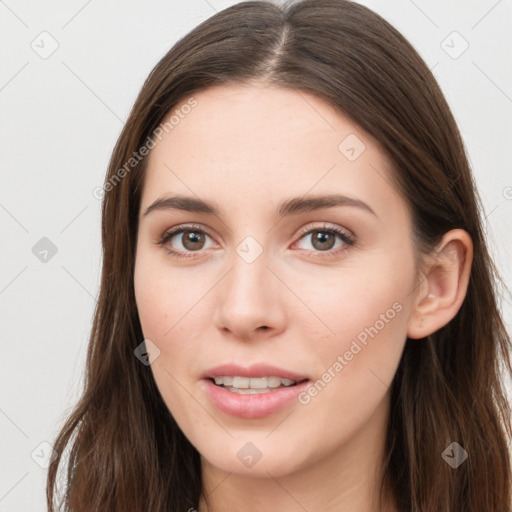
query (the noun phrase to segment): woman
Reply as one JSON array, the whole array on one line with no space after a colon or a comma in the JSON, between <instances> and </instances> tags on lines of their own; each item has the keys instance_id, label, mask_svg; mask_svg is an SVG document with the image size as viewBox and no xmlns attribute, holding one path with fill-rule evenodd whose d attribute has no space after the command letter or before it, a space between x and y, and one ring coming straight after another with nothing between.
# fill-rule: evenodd
<instances>
[{"instance_id":1,"label":"woman","mask_svg":"<svg viewBox=\"0 0 512 512\"><path fill-rule=\"evenodd\" d=\"M408 42L383 19L365 7L342 0L305 0L280 7L266 2L244 2L219 12L176 43L151 72L139 95L114 150L104 186L102 238L104 253L101 287L88 354L85 392L54 443L59 455L70 446L65 502L68 511L211 511L244 510L429 511L500 512L511 509L510 410L501 380L500 363L510 372L509 340L496 303L495 270L486 248L478 198L459 132L448 106L429 69ZM48 469L48 507L53 507L59 456Z\"/></svg>"}]
</instances>

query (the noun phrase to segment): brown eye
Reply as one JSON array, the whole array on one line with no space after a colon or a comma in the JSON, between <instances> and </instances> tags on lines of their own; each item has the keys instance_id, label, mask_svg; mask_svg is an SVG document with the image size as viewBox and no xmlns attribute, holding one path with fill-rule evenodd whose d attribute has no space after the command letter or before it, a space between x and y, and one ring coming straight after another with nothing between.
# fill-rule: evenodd
<instances>
[{"instance_id":1,"label":"brown eye","mask_svg":"<svg viewBox=\"0 0 512 512\"><path fill-rule=\"evenodd\" d=\"M205 238L204 233L196 231L186 230L182 232L183 236L182 241L183 246L188 250L193 250L191 251L202 249L205 242Z\"/></svg>"},{"instance_id":2,"label":"brown eye","mask_svg":"<svg viewBox=\"0 0 512 512\"><path fill-rule=\"evenodd\" d=\"M157 243L165 247L168 251L170 253L177 257L184 256L191 256L193 253L197 253L212 246L213 242L212 238L201 228L193 226L189 226L187 227L177 227L166 232Z\"/></svg>"},{"instance_id":3,"label":"brown eye","mask_svg":"<svg viewBox=\"0 0 512 512\"><path fill-rule=\"evenodd\" d=\"M336 241L336 236L332 233L325 231L316 230L311 232L312 238L312 244L316 249L321 250L327 250L332 249Z\"/></svg>"},{"instance_id":4,"label":"brown eye","mask_svg":"<svg viewBox=\"0 0 512 512\"><path fill-rule=\"evenodd\" d=\"M339 228L334 226L330 227L325 226L311 229L303 233L298 240L299 248L308 250L320 257L324 252L326 256L337 254L353 245L355 240L352 235Z\"/></svg>"}]
</instances>

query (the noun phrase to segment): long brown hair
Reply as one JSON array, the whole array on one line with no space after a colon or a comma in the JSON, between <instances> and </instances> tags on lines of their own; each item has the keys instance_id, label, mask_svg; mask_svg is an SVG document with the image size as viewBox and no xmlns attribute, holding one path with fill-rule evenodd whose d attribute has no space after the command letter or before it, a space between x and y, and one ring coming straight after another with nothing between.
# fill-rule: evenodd
<instances>
[{"instance_id":1,"label":"long brown hair","mask_svg":"<svg viewBox=\"0 0 512 512\"><path fill-rule=\"evenodd\" d=\"M499 277L487 250L483 230L482 209L456 122L435 79L421 57L396 29L368 8L345 0L308 0L278 5L262 1L241 2L210 17L182 39L160 60L144 84L115 147L106 177L102 211L103 269L88 352L83 396L67 419L54 444L59 456L49 467L47 489L48 509L54 512L59 464L65 453L68 464L62 501L70 512L184 511L197 507L202 490L200 456L176 424L159 393L149 369L134 356L134 349L144 340L135 303L133 280L138 215L146 160L130 161L178 103L207 87L218 84L263 82L323 97L377 139L394 164L394 179L413 214L414 232L418 253L429 253L445 232L458 227L467 231L473 240L474 256L467 295L457 315L446 326L422 340L408 340L391 388L391 411L386 443L386 457L381 491L390 490L402 512L506 512L512 505L511 463L508 442L512 436L511 413L501 376L512 372L509 339L497 303ZM440 456L452 440L460 444L470 456L455 470Z\"/></svg>"}]
</instances>

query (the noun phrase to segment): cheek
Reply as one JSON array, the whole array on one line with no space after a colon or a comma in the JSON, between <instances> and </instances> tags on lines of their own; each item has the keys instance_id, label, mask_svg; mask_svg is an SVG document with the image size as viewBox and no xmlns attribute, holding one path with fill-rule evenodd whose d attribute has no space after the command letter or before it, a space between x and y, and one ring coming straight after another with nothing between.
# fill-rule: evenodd
<instances>
[{"instance_id":1,"label":"cheek","mask_svg":"<svg viewBox=\"0 0 512 512\"><path fill-rule=\"evenodd\" d=\"M142 256L136 262L134 278L134 285L137 308L144 338L152 341L158 348L159 354L150 367L157 387L164 402L182 428L187 432L187 424L180 424L193 407L188 394L184 389L191 390L190 369L194 367L194 362L197 357L197 348L195 339L199 330L191 328L199 319L192 305L197 302L197 291L191 290L181 282L178 276L167 270L161 269L153 262L147 265ZM200 410L194 410L196 417L200 418Z\"/></svg>"},{"instance_id":2,"label":"cheek","mask_svg":"<svg viewBox=\"0 0 512 512\"><path fill-rule=\"evenodd\" d=\"M324 384L337 390L336 401L343 396L346 401L346 406L356 406L360 397L384 393L394 377L406 339L407 323L406 318L407 314L405 306L399 301L395 300L395 294L382 295L369 302L361 303L354 299L333 312L328 325L336 333L327 339L323 339L313 347L319 368L322 373L315 376Z\"/></svg>"},{"instance_id":3,"label":"cheek","mask_svg":"<svg viewBox=\"0 0 512 512\"><path fill-rule=\"evenodd\" d=\"M347 440L365 426L378 410L382 412L386 408L384 404L399 363L406 336L405 308L398 302L390 302L393 296L382 296L371 307L360 309L354 301L347 305L334 316L330 326L336 331L336 337L310 346L310 358L318 363L314 367L319 369L315 376L311 385L298 399L302 407L300 419L322 439L321 446L327 447ZM310 424L311 416L315 418L314 426Z\"/></svg>"},{"instance_id":4,"label":"cheek","mask_svg":"<svg viewBox=\"0 0 512 512\"><path fill-rule=\"evenodd\" d=\"M174 374L183 373L184 369L189 367L188 361L193 359L194 338L197 334L197 330L191 329L191 323L198 320L194 305L198 300L200 290L187 286L185 281L170 271L160 268L154 261L147 265L143 255L138 258L135 268L134 284L136 303L143 334L145 339L149 339L156 344L160 351L159 358L154 361L151 366L156 378L166 378L162 371L163 366Z\"/></svg>"},{"instance_id":5,"label":"cheek","mask_svg":"<svg viewBox=\"0 0 512 512\"><path fill-rule=\"evenodd\" d=\"M374 261L345 269L328 281L319 279L314 287L309 280L303 283L299 294L308 298L307 303L325 325L319 330L319 321L308 323L296 319L297 324L314 336L307 336L312 341L317 338L318 342L310 346L323 372L317 376L321 381L318 388L323 390L323 384L332 391L322 394L326 397L336 390L332 397L335 403L345 402L346 407L356 406L360 397L372 395L377 399L381 398L394 377L405 342L410 311L411 291L414 281L414 263L408 254L395 254L391 258L376 257ZM318 336L321 329L323 335Z\"/></svg>"},{"instance_id":6,"label":"cheek","mask_svg":"<svg viewBox=\"0 0 512 512\"><path fill-rule=\"evenodd\" d=\"M323 339L338 343L341 349L346 342L358 337L364 344L367 328L374 332L373 326L379 331L391 331L390 324L402 325L401 320L405 316L402 312L413 282L412 266L404 258L400 275L392 262L377 261L338 271L329 269L321 274L318 272L306 281L302 280L299 287L294 288L303 301L316 316L318 325L323 325L323 335ZM299 319L295 319L299 325L305 323Z\"/></svg>"},{"instance_id":7,"label":"cheek","mask_svg":"<svg viewBox=\"0 0 512 512\"><path fill-rule=\"evenodd\" d=\"M157 257L141 248L137 254L134 275L134 288L137 308L144 335L149 338L163 339L177 329L180 323L191 309L201 291L195 285L191 285L189 277L185 273L176 272Z\"/></svg>"},{"instance_id":8,"label":"cheek","mask_svg":"<svg viewBox=\"0 0 512 512\"><path fill-rule=\"evenodd\" d=\"M163 337L164 333L171 327L170 322L171 310L170 298L174 291L165 287L165 280L157 276L155 272L148 271L142 264L138 264L135 270L134 285L137 308L144 336L155 341Z\"/></svg>"}]
</instances>

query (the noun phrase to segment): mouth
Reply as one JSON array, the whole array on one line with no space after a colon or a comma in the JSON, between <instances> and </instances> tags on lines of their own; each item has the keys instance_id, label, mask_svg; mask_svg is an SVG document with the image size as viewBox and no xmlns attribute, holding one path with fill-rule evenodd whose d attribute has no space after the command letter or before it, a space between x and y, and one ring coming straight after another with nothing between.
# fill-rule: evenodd
<instances>
[{"instance_id":1,"label":"mouth","mask_svg":"<svg viewBox=\"0 0 512 512\"><path fill-rule=\"evenodd\" d=\"M276 413L288 407L298 406L297 398L300 393L305 391L310 382L308 378L301 378L297 380L277 376L261 377L230 376L221 375L214 377L202 377L202 390L212 403L220 412L232 416L245 419L261 419Z\"/></svg>"},{"instance_id":2,"label":"mouth","mask_svg":"<svg viewBox=\"0 0 512 512\"><path fill-rule=\"evenodd\" d=\"M250 365L230 363L218 366L205 371L201 376L203 392L209 397L211 402L220 412L233 416L246 419L252 419L263 418L299 403L296 397L308 387L311 379L305 374L263 362L254 362Z\"/></svg>"},{"instance_id":3,"label":"mouth","mask_svg":"<svg viewBox=\"0 0 512 512\"><path fill-rule=\"evenodd\" d=\"M270 393L282 388L291 388L309 380L307 378L296 380L278 376L258 377L232 376L219 376L217 377L208 379L215 385L232 393L257 395L258 394Z\"/></svg>"}]
</instances>

